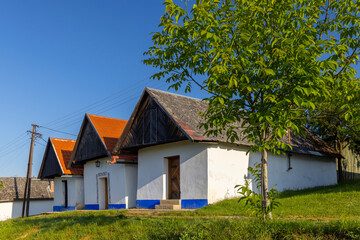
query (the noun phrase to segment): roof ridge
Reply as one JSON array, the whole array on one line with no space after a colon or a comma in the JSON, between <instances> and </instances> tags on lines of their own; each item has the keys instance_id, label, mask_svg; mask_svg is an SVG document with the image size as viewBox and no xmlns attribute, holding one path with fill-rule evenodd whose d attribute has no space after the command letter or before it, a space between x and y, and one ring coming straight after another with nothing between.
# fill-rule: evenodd
<instances>
[{"instance_id":1,"label":"roof ridge","mask_svg":"<svg viewBox=\"0 0 360 240\"><path fill-rule=\"evenodd\" d=\"M170 95L173 95L182 97L191 99L203 102L207 103L204 100L197 98L184 95L183 95L176 93L169 92L162 90L152 88L148 87L146 87L146 89L160 92Z\"/></svg>"},{"instance_id":2,"label":"roof ridge","mask_svg":"<svg viewBox=\"0 0 360 240\"><path fill-rule=\"evenodd\" d=\"M77 141L73 139L69 139L59 138L49 137L50 139L55 140L66 141L71 142L69 141L74 142Z\"/></svg>"},{"instance_id":3,"label":"roof ridge","mask_svg":"<svg viewBox=\"0 0 360 240\"><path fill-rule=\"evenodd\" d=\"M101 118L110 119L119 120L126 121L128 120L117 118L104 116L92 114L86 113L86 115L90 116L88 117L92 117L92 116Z\"/></svg>"}]
</instances>

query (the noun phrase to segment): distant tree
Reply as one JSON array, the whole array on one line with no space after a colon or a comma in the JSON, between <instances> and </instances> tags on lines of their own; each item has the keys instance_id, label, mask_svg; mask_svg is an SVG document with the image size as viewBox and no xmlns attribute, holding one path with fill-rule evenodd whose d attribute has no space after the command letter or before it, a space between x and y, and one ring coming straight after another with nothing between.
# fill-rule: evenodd
<instances>
[{"instance_id":1,"label":"distant tree","mask_svg":"<svg viewBox=\"0 0 360 240\"><path fill-rule=\"evenodd\" d=\"M205 121L203 125L209 135L216 135L225 130L229 140L233 142L243 137L254 144L251 150L262 152L261 164L262 177L261 186L263 217L271 217L271 212L265 210L270 206L267 170L267 156L269 151L275 154L292 147L280 140L290 130L299 133L309 118L309 112L314 110L331 96L326 86L345 79L355 79L355 71L353 66L358 60L360 40L359 11L360 3L355 0L298 0L198 0L189 8L186 0L182 7L169 0L164 3L166 7L165 14L161 17L160 30L152 35L153 45L145 54L149 57L143 61L159 70L151 78L166 80L176 91L184 85L186 93L195 84L209 93L209 97L205 99L209 104L208 110L203 114ZM234 122L242 122L242 128L235 127Z\"/></svg>"},{"instance_id":2,"label":"distant tree","mask_svg":"<svg viewBox=\"0 0 360 240\"><path fill-rule=\"evenodd\" d=\"M309 115L316 116L321 115L323 118L318 118L314 117L309 119L308 128L312 130L318 136L326 141L337 150L340 155L342 155L345 148L348 147L353 151L360 154L360 89L358 77L353 79L345 79L327 85L329 92L332 97L319 104L315 111L311 111ZM338 182L343 180L342 158L338 157Z\"/></svg>"},{"instance_id":3,"label":"distant tree","mask_svg":"<svg viewBox=\"0 0 360 240\"><path fill-rule=\"evenodd\" d=\"M0 189L4 189L3 182L0 182Z\"/></svg>"}]
</instances>

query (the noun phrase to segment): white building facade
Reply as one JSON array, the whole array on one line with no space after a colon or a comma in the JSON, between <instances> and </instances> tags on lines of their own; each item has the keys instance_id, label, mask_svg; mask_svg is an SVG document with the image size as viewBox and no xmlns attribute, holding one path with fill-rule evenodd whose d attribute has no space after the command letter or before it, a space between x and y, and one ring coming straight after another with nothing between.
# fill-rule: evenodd
<instances>
[{"instance_id":1,"label":"white building facade","mask_svg":"<svg viewBox=\"0 0 360 240\"><path fill-rule=\"evenodd\" d=\"M246 154L248 149L245 147L233 146L229 144L217 144L195 143L186 140L179 142L160 145L139 150L138 161L138 173L137 208L153 208L160 203L160 200L169 199L169 193L168 158L174 156L179 156L180 162L180 192L181 208L186 209L198 208L229 198L239 197L234 185L245 185L245 176L252 179L247 170L249 166L253 166L261 160L261 155L252 153ZM289 162L286 156L276 156L269 154L268 160L269 168L268 174L270 187L276 185L276 189L280 191L300 189L318 186L332 185L337 183L335 159L330 157L323 156L323 157L300 154L294 154L291 158L291 170L288 166Z\"/></svg>"},{"instance_id":2,"label":"white building facade","mask_svg":"<svg viewBox=\"0 0 360 240\"><path fill-rule=\"evenodd\" d=\"M122 209L132 208L136 206L137 167L136 158L125 156L112 155L112 150L116 142L120 136L127 121L119 119L86 114L71 156L68 167L75 165L82 165L84 168L84 210Z\"/></svg>"},{"instance_id":3,"label":"white building facade","mask_svg":"<svg viewBox=\"0 0 360 240\"><path fill-rule=\"evenodd\" d=\"M83 176L77 175L62 175L64 176L54 178L54 202L53 211L83 210L84 208L84 180Z\"/></svg>"},{"instance_id":4,"label":"white building facade","mask_svg":"<svg viewBox=\"0 0 360 240\"><path fill-rule=\"evenodd\" d=\"M85 194L85 209L88 210L121 209L136 208L136 197L137 175L137 164L110 164L112 158L103 158L100 159L89 161L84 165L84 178L85 182L84 186Z\"/></svg>"},{"instance_id":5,"label":"white building facade","mask_svg":"<svg viewBox=\"0 0 360 240\"><path fill-rule=\"evenodd\" d=\"M138 155L138 165L137 196L136 207L141 208L154 208L164 200L174 199L181 204L181 208L186 209L199 208L227 198L239 197L235 185L245 185L245 178L252 178L248 172L248 167L253 166L262 159L259 153L246 153L252 144L245 141L239 141L229 144L225 133L213 137L205 136L205 130L198 127L203 120L198 113L206 111L208 105L203 101L196 99L147 88L143 93L131 117L114 149L114 153L119 154L131 153ZM337 184L335 153L321 141L306 131L306 137L301 136L283 140L292 145L293 149L285 152L286 156L276 156L268 154L268 167L269 185L281 191Z\"/></svg>"}]
</instances>

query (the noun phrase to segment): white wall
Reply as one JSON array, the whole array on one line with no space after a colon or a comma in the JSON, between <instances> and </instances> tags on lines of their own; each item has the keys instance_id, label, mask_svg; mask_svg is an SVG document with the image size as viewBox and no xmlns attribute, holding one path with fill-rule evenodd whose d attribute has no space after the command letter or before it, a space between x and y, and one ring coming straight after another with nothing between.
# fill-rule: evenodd
<instances>
[{"instance_id":1,"label":"white wall","mask_svg":"<svg viewBox=\"0 0 360 240\"><path fill-rule=\"evenodd\" d=\"M84 181L82 176L72 175L62 175L64 176L54 178L54 206L59 206L57 207L64 206L65 204L65 189L62 187L64 186L62 181L65 180L67 181L68 189L68 207L75 207L76 210L80 209L84 209Z\"/></svg>"},{"instance_id":2,"label":"white wall","mask_svg":"<svg viewBox=\"0 0 360 240\"><path fill-rule=\"evenodd\" d=\"M87 162L84 166L84 179L85 205L96 204L100 204L103 194L103 189L99 188L100 179L106 177L108 182L108 203L110 208L122 205L125 205L125 207L134 207L136 200L136 188L137 170L137 166L135 165L131 167L127 165L123 164L110 164L107 162L113 160L110 158L102 158ZM95 163L98 160L100 161L100 167L96 167Z\"/></svg>"},{"instance_id":3,"label":"white wall","mask_svg":"<svg viewBox=\"0 0 360 240\"><path fill-rule=\"evenodd\" d=\"M167 180L167 164L166 157L176 156L180 156L180 190L181 199L207 199L207 145L202 143L192 143L186 140L186 141L158 145L138 150L138 181L137 200L154 200L167 199Z\"/></svg>"},{"instance_id":4,"label":"white wall","mask_svg":"<svg viewBox=\"0 0 360 240\"><path fill-rule=\"evenodd\" d=\"M249 160L249 155L246 154L247 149L244 147L238 147L233 145L227 144L208 144L208 183L208 199L209 203L213 203L227 198L231 198L239 196L236 191L235 185L244 185L244 176L247 175L247 171Z\"/></svg>"},{"instance_id":5,"label":"white wall","mask_svg":"<svg viewBox=\"0 0 360 240\"><path fill-rule=\"evenodd\" d=\"M334 158L324 157L293 153L291 157L291 170L287 169L289 168L288 157L283 155L276 156L268 153L268 166L269 188L276 184L275 188L279 191L301 189L319 186L333 185L337 183L336 165L336 161ZM251 153L250 154L250 162L249 164L252 168L256 163L261 161L261 153Z\"/></svg>"},{"instance_id":6,"label":"white wall","mask_svg":"<svg viewBox=\"0 0 360 240\"><path fill-rule=\"evenodd\" d=\"M22 207L22 201L16 201L12 202L0 202L0 221L6 220L7 219L21 217ZM30 208L29 215L38 215L44 212L51 212L53 207L53 201L52 199L50 200L31 200L30 203Z\"/></svg>"}]
</instances>

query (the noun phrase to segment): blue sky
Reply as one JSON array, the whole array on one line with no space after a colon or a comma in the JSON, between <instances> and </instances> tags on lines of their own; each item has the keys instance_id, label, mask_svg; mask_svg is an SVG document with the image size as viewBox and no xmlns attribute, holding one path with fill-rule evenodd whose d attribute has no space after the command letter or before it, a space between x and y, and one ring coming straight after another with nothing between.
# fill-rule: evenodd
<instances>
[{"instance_id":1,"label":"blue sky","mask_svg":"<svg viewBox=\"0 0 360 240\"><path fill-rule=\"evenodd\" d=\"M156 31L164 10L161 0L108 0L104 1L94 0L51 0L21 1L0 1L0 92L0 176L25 176L30 142L30 135L25 132L31 129L32 123L71 134L63 134L43 128L38 129L44 140L37 139L34 153L33 176L37 176L48 137L75 138L80 128L85 112L107 116L128 119L142 91L145 86L166 90L168 85L162 82L147 79L155 71L150 67L142 64L143 54L151 44L150 33ZM196 87L190 96L201 98L206 95Z\"/></svg>"},{"instance_id":2,"label":"blue sky","mask_svg":"<svg viewBox=\"0 0 360 240\"><path fill-rule=\"evenodd\" d=\"M85 112L124 119L128 119L142 91L145 86L166 90L168 86L162 82L147 79L155 71L142 63L143 53L151 44L151 32L156 31L165 7L160 0L130 0L104 1L80 0L74 1L66 0L38 1L1 1L0 6L0 107L1 111L0 126L0 176L25 176L31 135L25 133L33 123L77 135ZM45 141L38 139L35 148L34 156L33 175L37 175L45 148ZM75 136L57 133L40 127L39 130L45 140L49 137L75 138ZM195 91L190 96L201 97L200 91Z\"/></svg>"}]
</instances>

